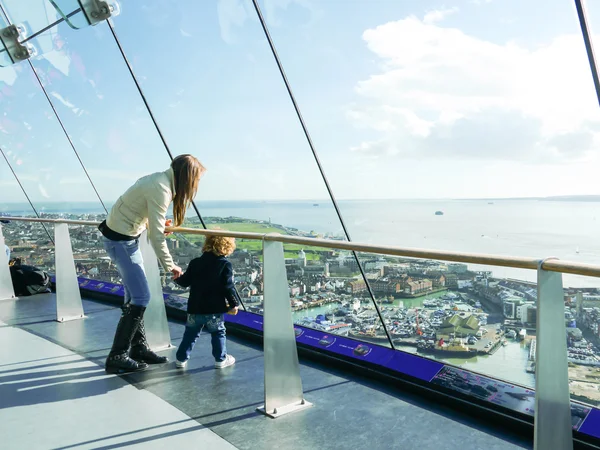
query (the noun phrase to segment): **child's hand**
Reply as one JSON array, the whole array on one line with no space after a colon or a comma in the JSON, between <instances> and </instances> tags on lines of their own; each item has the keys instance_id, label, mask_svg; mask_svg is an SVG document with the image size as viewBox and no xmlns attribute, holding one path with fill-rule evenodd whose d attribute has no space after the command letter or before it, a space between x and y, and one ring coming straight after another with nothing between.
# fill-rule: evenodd
<instances>
[{"instance_id":1,"label":"child's hand","mask_svg":"<svg viewBox=\"0 0 600 450\"><path fill-rule=\"evenodd\" d=\"M183 272L181 268L177 266L175 266L171 271L171 272L173 275L173 280L175 280L181 276Z\"/></svg>"},{"instance_id":2,"label":"child's hand","mask_svg":"<svg viewBox=\"0 0 600 450\"><path fill-rule=\"evenodd\" d=\"M233 308L228 311L227 310L227 314L233 315L237 315L238 311L238 307L237 306Z\"/></svg>"}]
</instances>

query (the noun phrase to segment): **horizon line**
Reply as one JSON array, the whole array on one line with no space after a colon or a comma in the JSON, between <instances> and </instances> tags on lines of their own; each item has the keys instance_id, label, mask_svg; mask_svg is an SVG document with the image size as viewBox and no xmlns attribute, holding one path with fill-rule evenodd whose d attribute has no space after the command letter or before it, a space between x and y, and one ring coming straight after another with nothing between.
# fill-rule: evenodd
<instances>
[{"instance_id":1,"label":"horizon line","mask_svg":"<svg viewBox=\"0 0 600 450\"><path fill-rule=\"evenodd\" d=\"M450 201L472 201L485 200L489 201L494 200L537 200L558 199L567 200L588 199L595 198L600 200L600 194L574 194L572 195L534 196L512 197L394 197L372 198L337 198L336 201L373 201L396 200L414 201L425 200ZM216 202L261 202L265 203L274 202L331 202L331 198L283 198L279 199L216 199L196 200L195 203ZM77 203L82 204L97 203L97 201L89 200L80 201L59 200L53 201L34 202L37 203L55 204L66 203ZM6 205L30 205L26 202L2 202ZM105 201L108 203L114 203L117 199Z\"/></svg>"}]
</instances>

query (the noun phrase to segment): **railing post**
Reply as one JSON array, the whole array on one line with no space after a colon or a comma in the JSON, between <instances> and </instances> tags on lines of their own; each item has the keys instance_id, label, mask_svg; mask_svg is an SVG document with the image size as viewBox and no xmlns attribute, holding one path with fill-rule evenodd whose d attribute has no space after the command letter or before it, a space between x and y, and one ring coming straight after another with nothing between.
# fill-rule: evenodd
<instances>
[{"instance_id":1,"label":"railing post","mask_svg":"<svg viewBox=\"0 0 600 450\"><path fill-rule=\"evenodd\" d=\"M150 302L144 314L144 321L147 339L151 348L155 351L171 347L171 341L166 312L166 308L160 278L160 274L157 257L148 239L147 231L144 231L140 237L140 249L142 254L144 269L149 285L151 297Z\"/></svg>"},{"instance_id":2,"label":"railing post","mask_svg":"<svg viewBox=\"0 0 600 450\"><path fill-rule=\"evenodd\" d=\"M84 317L82 302L75 266L68 226L66 223L57 223L54 228L55 234L55 261L56 283L56 298L57 312L56 321L61 322L80 319Z\"/></svg>"},{"instance_id":3,"label":"railing post","mask_svg":"<svg viewBox=\"0 0 600 450\"><path fill-rule=\"evenodd\" d=\"M0 223L0 300L7 299L11 299L15 297L15 295L9 268L8 264L9 262L6 254L5 247L5 240L3 236L2 230L2 226Z\"/></svg>"},{"instance_id":4,"label":"railing post","mask_svg":"<svg viewBox=\"0 0 600 450\"><path fill-rule=\"evenodd\" d=\"M567 343L564 304L564 295L562 279L562 273L545 271L542 267L544 260L538 266L537 286L538 292L537 307L536 370L536 381L534 435L534 450L541 450L551 449L572 450L573 444L569 386L568 377Z\"/></svg>"},{"instance_id":5,"label":"railing post","mask_svg":"<svg viewBox=\"0 0 600 450\"><path fill-rule=\"evenodd\" d=\"M275 418L284 414L307 408L313 405L304 399L299 369L299 364L295 336L292 319L290 298L284 259L283 246L281 242L263 240L263 254L264 308L263 324L264 356L264 376L265 404L257 409L270 417Z\"/></svg>"}]
</instances>

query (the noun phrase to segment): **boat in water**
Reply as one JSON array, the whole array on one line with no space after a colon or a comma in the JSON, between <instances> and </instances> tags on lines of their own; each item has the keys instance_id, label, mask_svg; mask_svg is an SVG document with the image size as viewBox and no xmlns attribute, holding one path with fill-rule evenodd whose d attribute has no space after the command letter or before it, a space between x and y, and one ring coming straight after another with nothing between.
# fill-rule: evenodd
<instances>
[{"instance_id":1,"label":"boat in water","mask_svg":"<svg viewBox=\"0 0 600 450\"><path fill-rule=\"evenodd\" d=\"M425 299L422 304L426 308L431 308L438 307L439 305L439 301L435 299Z\"/></svg>"},{"instance_id":2,"label":"boat in water","mask_svg":"<svg viewBox=\"0 0 600 450\"><path fill-rule=\"evenodd\" d=\"M439 210L435 212L435 215L439 216L444 215L443 211L439 211Z\"/></svg>"}]
</instances>

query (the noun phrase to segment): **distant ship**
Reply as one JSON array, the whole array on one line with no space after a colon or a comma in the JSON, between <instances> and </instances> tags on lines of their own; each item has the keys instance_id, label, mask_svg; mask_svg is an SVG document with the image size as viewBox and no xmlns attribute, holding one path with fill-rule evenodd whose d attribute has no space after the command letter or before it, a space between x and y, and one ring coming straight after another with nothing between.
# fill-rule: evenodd
<instances>
[{"instance_id":1,"label":"distant ship","mask_svg":"<svg viewBox=\"0 0 600 450\"><path fill-rule=\"evenodd\" d=\"M442 212L444 211L436 211L435 214L436 215L440 216L445 214Z\"/></svg>"},{"instance_id":2,"label":"distant ship","mask_svg":"<svg viewBox=\"0 0 600 450\"><path fill-rule=\"evenodd\" d=\"M318 203L314 203L313 205L314 207L318 207L320 205Z\"/></svg>"}]
</instances>

